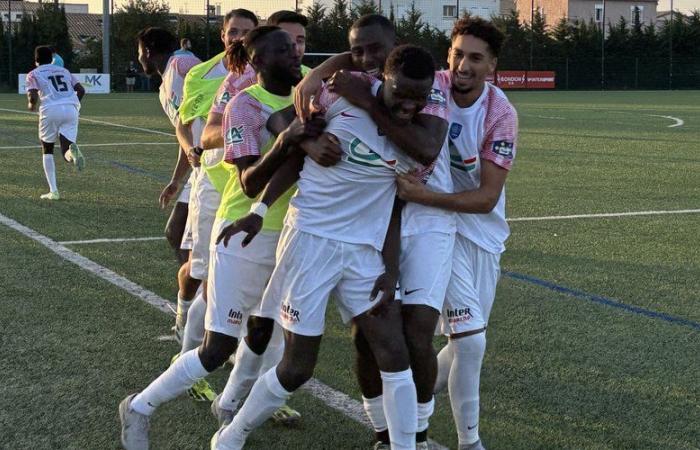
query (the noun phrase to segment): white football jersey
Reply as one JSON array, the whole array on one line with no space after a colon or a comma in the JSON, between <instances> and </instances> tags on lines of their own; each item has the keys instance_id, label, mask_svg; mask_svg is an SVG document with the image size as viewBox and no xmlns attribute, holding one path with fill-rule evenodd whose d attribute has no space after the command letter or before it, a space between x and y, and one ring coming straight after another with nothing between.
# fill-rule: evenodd
<instances>
[{"instance_id":1,"label":"white football jersey","mask_svg":"<svg viewBox=\"0 0 700 450\"><path fill-rule=\"evenodd\" d=\"M79 108L80 104L74 87L80 81L66 69L62 67L51 64L43 64L31 71L26 78L26 91L34 89L38 90L41 103L39 111L43 111L48 107L55 105L62 105L69 104L74 105Z\"/></svg>"},{"instance_id":2,"label":"white football jersey","mask_svg":"<svg viewBox=\"0 0 700 450\"><path fill-rule=\"evenodd\" d=\"M191 67L202 62L197 57L186 55L181 56L175 55L170 57L167 63L165 71L162 76L162 81L159 92L159 97L163 110L170 120L173 126L177 126L178 112L183 96L183 90L185 77Z\"/></svg>"},{"instance_id":3,"label":"white football jersey","mask_svg":"<svg viewBox=\"0 0 700 450\"><path fill-rule=\"evenodd\" d=\"M407 236L429 232L454 233L456 225L455 213L444 209L427 206L416 203L408 202L403 209L401 228L401 236ZM411 160L412 164L418 171L426 185L431 191L445 193L453 193L453 183L450 171L450 163L447 136L439 155L430 167L425 167ZM437 72L426 107L422 110L420 114L429 114L448 120L448 99L450 91L450 81L447 77L441 76L441 72Z\"/></svg>"},{"instance_id":4,"label":"white football jersey","mask_svg":"<svg viewBox=\"0 0 700 450\"><path fill-rule=\"evenodd\" d=\"M368 244L381 251L386 235L396 192L395 178L396 150L391 142L379 132L377 126L365 111L352 105L324 88L318 102L326 110L327 132L338 137L343 154L340 162L331 167L322 167L307 156L297 185L298 190L291 200L286 219L287 224L302 231L322 237L355 244ZM375 94L382 83L373 78L372 90Z\"/></svg>"},{"instance_id":5,"label":"white football jersey","mask_svg":"<svg viewBox=\"0 0 700 450\"><path fill-rule=\"evenodd\" d=\"M516 111L500 89L486 82L484 91L474 104L466 108L460 108L450 98L449 115L450 127L448 133L451 169L455 192L471 191L479 188L482 162L487 160L507 170L511 169L515 154L518 122ZM489 214L458 214L457 223L457 232L488 252L501 254L505 249L505 243L510 233L505 214L505 187L494 209Z\"/></svg>"}]
</instances>

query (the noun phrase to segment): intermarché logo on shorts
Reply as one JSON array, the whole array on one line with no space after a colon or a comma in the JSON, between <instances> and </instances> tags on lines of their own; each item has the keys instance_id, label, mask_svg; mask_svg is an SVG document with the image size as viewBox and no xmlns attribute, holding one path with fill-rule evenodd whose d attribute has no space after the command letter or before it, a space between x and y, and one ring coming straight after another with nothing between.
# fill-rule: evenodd
<instances>
[{"instance_id":1,"label":"intermarch\u00e9 logo on shorts","mask_svg":"<svg viewBox=\"0 0 700 450\"><path fill-rule=\"evenodd\" d=\"M230 309L228 315L228 317L227 322L232 325L241 325L242 323L243 315L241 312Z\"/></svg>"},{"instance_id":2,"label":"intermarch\u00e9 logo on shorts","mask_svg":"<svg viewBox=\"0 0 700 450\"><path fill-rule=\"evenodd\" d=\"M300 322L300 311L293 308L288 304L281 304L281 315L282 319L286 322Z\"/></svg>"},{"instance_id":3,"label":"intermarch\u00e9 logo on shorts","mask_svg":"<svg viewBox=\"0 0 700 450\"><path fill-rule=\"evenodd\" d=\"M447 310L447 315L449 323L454 324L454 323L465 322L471 320L473 316L471 315L470 308L456 308L454 309Z\"/></svg>"}]
</instances>

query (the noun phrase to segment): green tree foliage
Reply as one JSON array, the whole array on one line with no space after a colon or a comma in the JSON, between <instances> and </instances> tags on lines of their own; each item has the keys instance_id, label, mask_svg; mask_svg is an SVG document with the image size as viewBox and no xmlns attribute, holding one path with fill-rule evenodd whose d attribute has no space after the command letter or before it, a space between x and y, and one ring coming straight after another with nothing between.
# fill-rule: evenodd
<instances>
[{"instance_id":1,"label":"green tree foliage","mask_svg":"<svg viewBox=\"0 0 700 450\"><path fill-rule=\"evenodd\" d=\"M130 62L137 64L137 49L135 38L139 31L149 26L155 26L165 28L173 31L174 25L170 19L169 6L165 3L158 0L130 0L127 4L120 6L112 17L112 47L111 69L113 74L124 74Z\"/></svg>"}]
</instances>

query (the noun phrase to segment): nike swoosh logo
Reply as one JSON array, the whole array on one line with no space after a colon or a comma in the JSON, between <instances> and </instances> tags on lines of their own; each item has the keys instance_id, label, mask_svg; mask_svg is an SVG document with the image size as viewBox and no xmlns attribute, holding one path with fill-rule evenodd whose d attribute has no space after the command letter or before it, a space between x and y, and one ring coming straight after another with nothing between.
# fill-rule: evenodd
<instances>
[{"instance_id":1,"label":"nike swoosh logo","mask_svg":"<svg viewBox=\"0 0 700 450\"><path fill-rule=\"evenodd\" d=\"M469 426L467 427L469 431L470 430L471 430L477 427L478 426L478 422L477 424L473 426Z\"/></svg>"},{"instance_id":2,"label":"nike swoosh logo","mask_svg":"<svg viewBox=\"0 0 700 450\"><path fill-rule=\"evenodd\" d=\"M344 117L356 118L360 118L357 116L355 116L350 114L346 112L341 112L340 115Z\"/></svg>"},{"instance_id":3,"label":"nike swoosh logo","mask_svg":"<svg viewBox=\"0 0 700 450\"><path fill-rule=\"evenodd\" d=\"M420 290L422 290L422 288L416 288L418 289L410 290L404 290L404 295L411 295L411 294Z\"/></svg>"}]
</instances>

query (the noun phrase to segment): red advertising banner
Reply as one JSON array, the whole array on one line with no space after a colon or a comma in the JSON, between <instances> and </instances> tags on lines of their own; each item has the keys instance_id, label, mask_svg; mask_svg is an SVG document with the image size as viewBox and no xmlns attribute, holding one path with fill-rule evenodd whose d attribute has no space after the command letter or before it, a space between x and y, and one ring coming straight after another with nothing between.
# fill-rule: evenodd
<instances>
[{"instance_id":1,"label":"red advertising banner","mask_svg":"<svg viewBox=\"0 0 700 450\"><path fill-rule=\"evenodd\" d=\"M496 85L503 89L555 89L555 71L498 71L496 79Z\"/></svg>"},{"instance_id":2,"label":"red advertising banner","mask_svg":"<svg viewBox=\"0 0 700 450\"><path fill-rule=\"evenodd\" d=\"M551 71L528 71L526 77L527 75L527 88L532 89L555 89L555 72Z\"/></svg>"}]
</instances>

